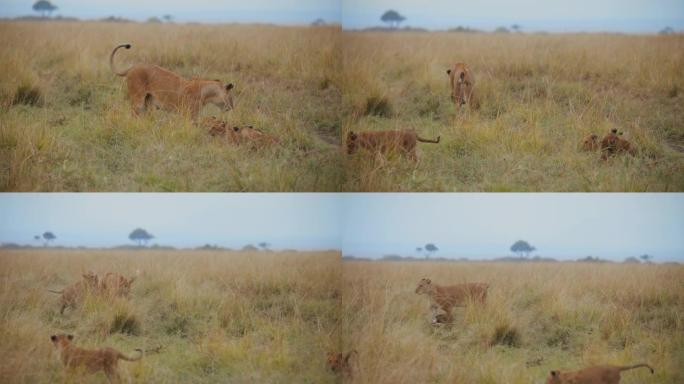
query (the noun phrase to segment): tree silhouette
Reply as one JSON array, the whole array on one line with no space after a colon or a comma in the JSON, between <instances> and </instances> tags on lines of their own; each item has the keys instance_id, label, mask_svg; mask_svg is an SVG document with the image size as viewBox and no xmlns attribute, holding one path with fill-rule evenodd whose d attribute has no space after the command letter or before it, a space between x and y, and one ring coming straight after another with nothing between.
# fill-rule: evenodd
<instances>
[{"instance_id":1,"label":"tree silhouette","mask_svg":"<svg viewBox=\"0 0 684 384\"><path fill-rule=\"evenodd\" d=\"M521 32L522 27L521 26L517 24L512 24L510 28L515 32Z\"/></svg>"},{"instance_id":2,"label":"tree silhouette","mask_svg":"<svg viewBox=\"0 0 684 384\"><path fill-rule=\"evenodd\" d=\"M167 14L161 17L167 22L171 22L173 20L173 16L169 14Z\"/></svg>"},{"instance_id":3,"label":"tree silhouette","mask_svg":"<svg viewBox=\"0 0 684 384\"><path fill-rule=\"evenodd\" d=\"M397 28L401 22L402 22L407 19L396 11L392 10L388 10L382 15L380 19L384 22L390 25L391 28Z\"/></svg>"},{"instance_id":4,"label":"tree silhouette","mask_svg":"<svg viewBox=\"0 0 684 384\"><path fill-rule=\"evenodd\" d=\"M261 242L257 244L257 245L264 250L268 250L271 244L267 242Z\"/></svg>"},{"instance_id":5,"label":"tree silhouette","mask_svg":"<svg viewBox=\"0 0 684 384\"><path fill-rule=\"evenodd\" d=\"M431 243L429 243L425 245L424 248L428 253L426 255L426 259L429 258L429 255L434 253L438 251L438 247Z\"/></svg>"},{"instance_id":6,"label":"tree silhouette","mask_svg":"<svg viewBox=\"0 0 684 384\"><path fill-rule=\"evenodd\" d=\"M42 236L45 241L44 245L48 247L49 243L57 238L52 232L48 231L45 231Z\"/></svg>"},{"instance_id":7,"label":"tree silhouette","mask_svg":"<svg viewBox=\"0 0 684 384\"><path fill-rule=\"evenodd\" d=\"M659 34L664 35L670 35L675 33L674 29L671 27L668 26L664 28L659 32Z\"/></svg>"},{"instance_id":8,"label":"tree silhouette","mask_svg":"<svg viewBox=\"0 0 684 384\"><path fill-rule=\"evenodd\" d=\"M36 242L40 242L41 240L41 235L36 235L35 234L34 239Z\"/></svg>"},{"instance_id":9,"label":"tree silhouette","mask_svg":"<svg viewBox=\"0 0 684 384\"><path fill-rule=\"evenodd\" d=\"M41 13L42 17L46 17L46 14L50 14L55 10L59 8L50 2L46 0L40 0L33 4L32 9L37 12Z\"/></svg>"},{"instance_id":10,"label":"tree silhouette","mask_svg":"<svg viewBox=\"0 0 684 384\"><path fill-rule=\"evenodd\" d=\"M639 256L639 258L643 260L645 261L643 262L650 263L653 258L653 256L646 254Z\"/></svg>"},{"instance_id":11,"label":"tree silhouette","mask_svg":"<svg viewBox=\"0 0 684 384\"><path fill-rule=\"evenodd\" d=\"M527 242L523 240L518 240L520 241L515 242L510 248L511 251L518 254L521 259L523 256L523 254L527 257L528 257L530 253L537 249L536 248L532 246Z\"/></svg>"},{"instance_id":12,"label":"tree silhouette","mask_svg":"<svg viewBox=\"0 0 684 384\"><path fill-rule=\"evenodd\" d=\"M138 247L143 245L143 242L146 246L148 241L154 238L154 236L146 231L145 229L140 228L136 228L128 236L130 240L138 243Z\"/></svg>"}]
</instances>

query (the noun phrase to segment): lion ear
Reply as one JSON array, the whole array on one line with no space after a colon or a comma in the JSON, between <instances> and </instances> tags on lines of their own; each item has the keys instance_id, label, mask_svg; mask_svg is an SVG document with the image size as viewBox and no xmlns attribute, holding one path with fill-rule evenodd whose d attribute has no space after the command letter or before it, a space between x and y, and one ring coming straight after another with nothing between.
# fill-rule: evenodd
<instances>
[{"instance_id":1,"label":"lion ear","mask_svg":"<svg viewBox=\"0 0 684 384\"><path fill-rule=\"evenodd\" d=\"M70 334L68 335L67 336L68 340L73 340L74 336Z\"/></svg>"},{"instance_id":2,"label":"lion ear","mask_svg":"<svg viewBox=\"0 0 684 384\"><path fill-rule=\"evenodd\" d=\"M53 341L53 342L57 340L57 336L55 335L51 335L53 336L50 336L51 341Z\"/></svg>"},{"instance_id":3,"label":"lion ear","mask_svg":"<svg viewBox=\"0 0 684 384\"><path fill-rule=\"evenodd\" d=\"M225 86L226 90L230 90L234 88L234 87L233 83L229 83Z\"/></svg>"},{"instance_id":4,"label":"lion ear","mask_svg":"<svg viewBox=\"0 0 684 384\"><path fill-rule=\"evenodd\" d=\"M236 126L232 128L234 129L233 130L236 132L237 132L241 129L240 128Z\"/></svg>"},{"instance_id":5,"label":"lion ear","mask_svg":"<svg viewBox=\"0 0 684 384\"><path fill-rule=\"evenodd\" d=\"M449 69L445 72L449 75L451 74L451 69Z\"/></svg>"},{"instance_id":6,"label":"lion ear","mask_svg":"<svg viewBox=\"0 0 684 384\"><path fill-rule=\"evenodd\" d=\"M552 377L554 377L558 376L559 372L555 370L552 370L550 373Z\"/></svg>"}]
</instances>

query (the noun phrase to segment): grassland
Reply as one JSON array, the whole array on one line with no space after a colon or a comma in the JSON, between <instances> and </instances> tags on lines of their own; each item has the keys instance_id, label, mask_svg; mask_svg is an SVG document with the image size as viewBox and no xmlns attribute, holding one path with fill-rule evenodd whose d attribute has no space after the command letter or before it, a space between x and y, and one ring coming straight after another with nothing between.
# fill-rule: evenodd
<instances>
[{"instance_id":1,"label":"grassland","mask_svg":"<svg viewBox=\"0 0 684 384\"><path fill-rule=\"evenodd\" d=\"M345 161L346 176L342 190L350 191L682 191L684 185L684 36L641 36L590 34L560 35L501 34L342 32L342 72L338 85L342 92L346 119L342 132L395 129L413 129L427 138L441 135L441 144L419 144L419 164L394 158L357 156ZM602 162L597 154L578 152L579 141L590 133L604 134L613 128L619 129L640 151L636 157L625 156ZM467 62L474 72L481 108L457 112L451 101L446 70L456 62Z\"/></svg>"},{"instance_id":2,"label":"grassland","mask_svg":"<svg viewBox=\"0 0 684 384\"><path fill-rule=\"evenodd\" d=\"M684 352L684 266L564 263L516 264L498 263L437 263L347 262L343 264L343 306L342 319L343 349L356 349L360 354L355 363L355 383L437 383L520 384L543 383L551 369L572 370L595 364L626 364L647 361L655 367L655 374L638 370L622 373L623 384L664 383L671 384L684 382L683 360ZM488 282L491 286L488 301L484 306L474 305L455 310L455 322L451 327L430 325L427 297L415 294L415 289L421 277L429 277L436 283Z\"/></svg>"},{"instance_id":3,"label":"grassland","mask_svg":"<svg viewBox=\"0 0 684 384\"><path fill-rule=\"evenodd\" d=\"M337 191L343 176L341 159L336 145L341 123L340 91L332 81L339 67L338 27L305 28L258 25L197 25L78 22L0 22L0 34L4 37L0 49L0 190L21 191ZM235 84L235 110L225 113L213 106L205 107L202 116L215 115L235 125L250 125L281 137L283 144L274 149L256 153L227 145L178 114L155 112L144 118L134 118L127 100L125 80L112 74L108 64L108 56L114 46L128 42L134 47L117 57L119 68L138 62L157 64L184 76L223 80Z\"/></svg>"},{"instance_id":4,"label":"grassland","mask_svg":"<svg viewBox=\"0 0 684 384\"><path fill-rule=\"evenodd\" d=\"M162 346L161 352L148 354L139 362L121 362L120 369L125 382L148 383L286 383L318 383L335 382L335 377L325 368L325 354L338 348L340 261L337 252L299 253L188 251L109 251L26 250L0 252L0 336L3 341L0 347L0 376L5 383L108 382L102 373L84 377L68 377L57 359L48 336L57 333L73 333L78 346L89 348L109 346L131 353L136 348L149 349ZM109 270L132 276L138 268L142 274L134 284L130 300L122 299L108 300L96 295L88 297L80 308L59 315L58 296L45 290L58 289L80 278L80 272L91 269L101 274Z\"/></svg>"}]
</instances>

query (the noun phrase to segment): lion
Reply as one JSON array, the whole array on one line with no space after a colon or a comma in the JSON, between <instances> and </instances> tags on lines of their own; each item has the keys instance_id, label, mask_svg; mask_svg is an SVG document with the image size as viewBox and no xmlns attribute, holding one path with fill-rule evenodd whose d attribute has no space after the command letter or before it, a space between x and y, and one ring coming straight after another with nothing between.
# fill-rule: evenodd
<instances>
[{"instance_id":1,"label":"lion","mask_svg":"<svg viewBox=\"0 0 684 384\"><path fill-rule=\"evenodd\" d=\"M598 135L594 134L590 134L584 138L581 145L581 149L584 151L591 152L597 151L600 147L599 139Z\"/></svg>"},{"instance_id":2,"label":"lion","mask_svg":"<svg viewBox=\"0 0 684 384\"><path fill-rule=\"evenodd\" d=\"M206 104L213 104L226 111L232 110L234 106L232 91L234 87L233 83L224 83L219 80L210 80L195 78L187 80L171 71L155 65L141 64L136 64L125 70L121 71L116 70L114 64L115 53L121 48L130 49L131 44L123 44L114 48L110 55L110 68L116 76L126 77L129 99L135 115L142 115L149 106L189 113L194 120Z\"/></svg>"},{"instance_id":3,"label":"lion","mask_svg":"<svg viewBox=\"0 0 684 384\"><path fill-rule=\"evenodd\" d=\"M92 271L88 271L82 275L82 280L76 282L66 287L60 291L48 290L49 292L61 294L60 301L61 308L59 313L63 315L65 308L76 308L85 295L89 293L96 293L99 291L100 287L99 277Z\"/></svg>"},{"instance_id":4,"label":"lion","mask_svg":"<svg viewBox=\"0 0 684 384\"><path fill-rule=\"evenodd\" d=\"M350 155L356 152L359 148L368 150L372 152L376 152L388 154L398 150L403 155L405 155L414 160L417 160L416 148L417 142L430 143L440 143L440 135L434 140L425 139L418 136L416 132L409 130L389 130L387 131L365 132L356 133L351 131L347 134L346 145L346 152Z\"/></svg>"},{"instance_id":5,"label":"lion","mask_svg":"<svg viewBox=\"0 0 684 384\"><path fill-rule=\"evenodd\" d=\"M475 97L473 89L475 84L475 80L472 72L467 64L463 63L456 63L453 68L446 71L449 76L449 80L451 89L451 97L457 107L460 107L466 104L471 107L478 107L479 105Z\"/></svg>"},{"instance_id":6,"label":"lion","mask_svg":"<svg viewBox=\"0 0 684 384\"><path fill-rule=\"evenodd\" d=\"M415 291L416 294L425 294L429 296L430 300L430 306L433 316L432 324L443 323L450 323L453 319L451 312L453 307L458 306L464 306L469 298L484 304L486 299L489 286L487 283L469 283L446 286L442 286L432 283L430 279L422 278L419 284ZM440 308L446 313L443 314L437 313Z\"/></svg>"},{"instance_id":7,"label":"lion","mask_svg":"<svg viewBox=\"0 0 684 384\"><path fill-rule=\"evenodd\" d=\"M343 353L328 353L327 364L329 369L333 372L337 374L341 374L348 378L352 378L352 369L350 361L351 355L358 355L358 353L355 349L345 354Z\"/></svg>"},{"instance_id":8,"label":"lion","mask_svg":"<svg viewBox=\"0 0 684 384\"><path fill-rule=\"evenodd\" d=\"M253 149L257 149L280 144L280 140L273 135L261 131L251 126L242 127L234 126L229 135L230 140L239 145L246 145Z\"/></svg>"},{"instance_id":9,"label":"lion","mask_svg":"<svg viewBox=\"0 0 684 384\"><path fill-rule=\"evenodd\" d=\"M128 278L116 273L109 272L105 274L105 275L100 284L101 291L106 294L113 296L122 297L126 298L129 296L132 284L136 280L136 276Z\"/></svg>"},{"instance_id":10,"label":"lion","mask_svg":"<svg viewBox=\"0 0 684 384\"><path fill-rule=\"evenodd\" d=\"M135 349L141 354L136 357L130 357L112 348L105 348L94 350L88 350L76 347L72 343L74 336L70 334L60 334L58 335L52 335L50 338L53 344L59 353L61 362L69 369L85 368L88 373L96 373L102 370L110 381L119 381L120 377L117 370L118 360L132 361L136 361L141 359L143 355L142 349Z\"/></svg>"},{"instance_id":11,"label":"lion","mask_svg":"<svg viewBox=\"0 0 684 384\"><path fill-rule=\"evenodd\" d=\"M610 156L620 154L627 153L631 155L635 155L636 153L635 149L631 145L629 141L621 137L624 134L616 129L613 129L601 140L600 147L602 155L601 157L604 161Z\"/></svg>"},{"instance_id":12,"label":"lion","mask_svg":"<svg viewBox=\"0 0 684 384\"><path fill-rule=\"evenodd\" d=\"M620 381L620 372L642 367L649 368L653 375L654 369L648 364L643 363L629 366L619 366L609 365L595 366L572 372L562 372L555 370L551 371L549 376L546 381L546 384L618 384Z\"/></svg>"}]
</instances>

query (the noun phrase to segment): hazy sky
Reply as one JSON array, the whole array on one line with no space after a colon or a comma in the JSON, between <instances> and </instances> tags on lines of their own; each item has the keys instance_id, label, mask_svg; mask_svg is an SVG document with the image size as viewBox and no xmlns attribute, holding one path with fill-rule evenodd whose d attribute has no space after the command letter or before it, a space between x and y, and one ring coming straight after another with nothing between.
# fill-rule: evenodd
<instances>
[{"instance_id":1,"label":"hazy sky","mask_svg":"<svg viewBox=\"0 0 684 384\"><path fill-rule=\"evenodd\" d=\"M684 0L482 0L466 1L444 0L343 0L343 28L356 28L382 24L379 18L387 9L394 9L407 18L404 24L435 29L444 29L460 25L490 30L500 26L509 26L515 22L527 30L568 31L578 31L582 30L597 31L656 32L668 25L678 29L684 29Z\"/></svg>"},{"instance_id":2,"label":"hazy sky","mask_svg":"<svg viewBox=\"0 0 684 384\"><path fill-rule=\"evenodd\" d=\"M343 254L348 255L377 257L385 254L416 255L415 248L432 241L440 249L436 256L452 257L488 258L513 255L508 249L519 238L527 241L537 248L536 254L564 259L574 259L590 255L616 260L647 253L655 256L657 261L675 260L684 262L684 194L512 194L357 194L344 196L342 228Z\"/></svg>"},{"instance_id":3,"label":"hazy sky","mask_svg":"<svg viewBox=\"0 0 684 384\"><path fill-rule=\"evenodd\" d=\"M236 248L264 241L272 243L274 248L321 249L339 249L339 203L334 194L179 194L85 194L81 193L69 194L37 194L22 193L18 194L0 194L0 242L34 243L33 236L48 230L53 231L57 237L56 245L110 246L129 243L128 234L137 227L145 228L157 238L152 243L185 247L199 246L208 243Z\"/></svg>"},{"instance_id":4,"label":"hazy sky","mask_svg":"<svg viewBox=\"0 0 684 384\"><path fill-rule=\"evenodd\" d=\"M51 0L59 8L54 14L84 18L100 18L112 15L141 20L154 16L160 17L168 13L179 21L218 22L262 22L284 24L308 24L318 18L339 22L340 12L340 0L184 0ZM32 13L33 0L0 0L0 17L25 15Z\"/></svg>"}]
</instances>

